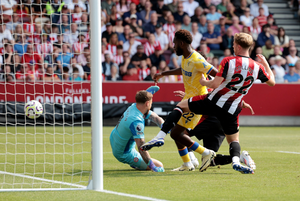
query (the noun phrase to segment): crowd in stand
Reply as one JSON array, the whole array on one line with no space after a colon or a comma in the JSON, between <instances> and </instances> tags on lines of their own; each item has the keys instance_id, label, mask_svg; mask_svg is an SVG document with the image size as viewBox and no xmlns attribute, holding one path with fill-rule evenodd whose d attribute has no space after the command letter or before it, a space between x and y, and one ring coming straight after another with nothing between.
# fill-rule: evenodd
<instances>
[{"instance_id":1,"label":"crowd in stand","mask_svg":"<svg viewBox=\"0 0 300 201\"><path fill-rule=\"evenodd\" d=\"M39 80L44 81L81 81L90 79L90 63L89 32L90 28L89 23L89 2L78 0L1 0L0 19L0 55L1 72L0 79L7 81L35 81Z\"/></svg>"},{"instance_id":2,"label":"crowd in stand","mask_svg":"<svg viewBox=\"0 0 300 201\"><path fill-rule=\"evenodd\" d=\"M173 42L175 32L180 29L185 29L190 31L193 37L192 47L206 55L208 61L217 68L223 57L233 55L233 37L235 33L244 32L251 34L256 42L251 49L251 58L256 59L256 54L261 53L267 58L275 74L277 83L284 82L300 82L300 63L295 42L286 35L283 27L277 27L272 14L262 0L255 2L251 0L188 0L184 1L172 0L107 0L101 2L102 50L102 59L103 79L114 81L124 80L135 81L147 80L151 81L155 73L180 67L182 58L174 53ZM0 20L0 48L1 80L12 81L16 80L25 81L41 80L46 81L75 81L90 80L90 51L89 0L1 0ZM182 76L169 76L163 78L159 82L177 82L182 80Z\"/></svg>"},{"instance_id":3,"label":"crowd in stand","mask_svg":"<svg viewBox=\"0 0 300 201\"><path fill-rule=\"evenodd\" d=\"M254 2L250 0L187 0L183 1L173 0L107 0L102 2L102 16L101 20L102 30L102 57L103 77L107 80L130 80L134 81L147 80L152 80L152 75L158 72L181 67L181 57L176 55L173 50L173 41L176 30L185 29L190 31L193 37L192 47L196 50L204 53L210 63L217 67L223 58L233 54L233 37L235 33L245 32L252 35L255 43L251 49L251 57L256 60L256 54L263 54L268 60L272 68L276 78L276 83L291 82L300 82L300 62L297 49L295 46L295 41L288 37L282 27L278 27L273 17L277 13L270 13L267 5L261 0ZM159 82L167 82L180 81L182 76L168 76Z\"/></svg>"}]
</instances>

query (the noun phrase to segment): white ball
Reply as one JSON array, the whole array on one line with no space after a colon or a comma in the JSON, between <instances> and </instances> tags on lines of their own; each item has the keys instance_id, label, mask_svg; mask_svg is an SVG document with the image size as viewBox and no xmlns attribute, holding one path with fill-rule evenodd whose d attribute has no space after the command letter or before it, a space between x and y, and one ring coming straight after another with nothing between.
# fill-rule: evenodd
<instances>
[{"instance_id":1,"label":"white ball","mask_svg":"<svg viewBox=\"0 0 300 201\"><path fill-rule=\"evenodd\" d=\"M25 104L25 109L24 107L25 114L28 118L32 119L36 119L36 118L40 117L40 116L43 112L43 107L41 103L35 100L32 100L30 101Z\"/></svg>"}]
</instances>

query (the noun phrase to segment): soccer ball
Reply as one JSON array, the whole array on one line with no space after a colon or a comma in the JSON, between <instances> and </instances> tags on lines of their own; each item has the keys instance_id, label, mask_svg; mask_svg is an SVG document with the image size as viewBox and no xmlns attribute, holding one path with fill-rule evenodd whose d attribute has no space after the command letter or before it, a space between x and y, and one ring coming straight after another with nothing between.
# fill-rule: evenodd
<instances>
[{"instance_id":1,"label":"soccer ball","mask_svg":"<svg viewBox=\"0 0 300 201\"><path fill-rule=\"evenodd\" d=\"M31 119L35 119L39 117L43 112L43 108L40 102L36 101L37 100L32 100L28 102L27 102L24 109L25 113L26 116Z\"/></svg>"}]
</instances>

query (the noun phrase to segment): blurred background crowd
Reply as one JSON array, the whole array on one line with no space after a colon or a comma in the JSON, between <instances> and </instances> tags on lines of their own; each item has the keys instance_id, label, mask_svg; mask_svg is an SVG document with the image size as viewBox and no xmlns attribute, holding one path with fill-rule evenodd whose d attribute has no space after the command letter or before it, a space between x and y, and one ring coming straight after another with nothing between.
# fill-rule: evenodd
<instances>
[{"instance_id":1,"label":"blurred background crowd","mask_svg":"<svg viewBox=\"0 0 300 201\"><path fill-rule=\"evenodd\" d=\"M109 81L139 81L143 80L150 81L155 73L180 67L182 58L174 53L173 42L175 32L180 29L185 29L190 31L193 37L192 47L206 55L208 61L217 68L223 58L233 54L233 37L235 33L244 32L252 35L255 43L251 49L251 58L256 59L256 54L263 54L268 60L276 77L276 83L291 82L300 82L300 63L299 52L293 39L286 34L284 28L277 26L273 16L277 13L271 13L267 5L261 0L188 0L184 1L172 0L102 0L101 4L102 50L102 63L103 79ZM89 15L90 9L88 0L1 0L0 43L1 80L12 81L16 80L25 81L41 80L46 81L77 81L90 80L90 34ZM182 81L182 76L166 76L159 82L175 82ZM299 7L299 0L292 0L288 5L295 8Z\"/></svg>"}]
</instances>

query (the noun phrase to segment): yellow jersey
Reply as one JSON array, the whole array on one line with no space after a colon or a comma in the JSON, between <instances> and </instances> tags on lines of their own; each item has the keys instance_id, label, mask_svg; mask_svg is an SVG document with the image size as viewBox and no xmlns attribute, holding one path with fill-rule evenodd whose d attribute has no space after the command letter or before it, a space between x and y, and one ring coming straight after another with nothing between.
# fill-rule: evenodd
<instances>
[{"instance_id":1,"label":"yellow jersey","mask_svg":"<svg viewBox=\"0 0 300 201\"><path fill-rule=\"evenodd\" d=\"M182 73L185 91L185 95L183 99L184 100L195 96L207 94L207 90L206 86L202 86L199 81L202 76L203 73L206 78L210 72L213 68L213 66L207 62L201 54L195 51L193 51L190 56L186 58L182 57L182 64L181 62ZM186 128L189 128L194 129L194 128L198 123L202 115L196 115L193 113L184 113L178 123L180 125Z\"/></svg>"}]
</instances>

